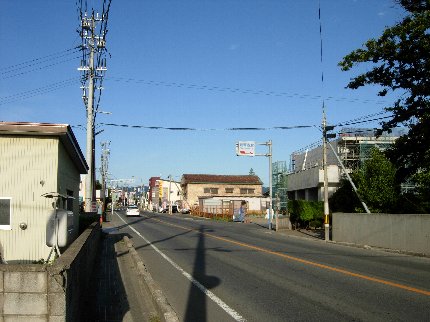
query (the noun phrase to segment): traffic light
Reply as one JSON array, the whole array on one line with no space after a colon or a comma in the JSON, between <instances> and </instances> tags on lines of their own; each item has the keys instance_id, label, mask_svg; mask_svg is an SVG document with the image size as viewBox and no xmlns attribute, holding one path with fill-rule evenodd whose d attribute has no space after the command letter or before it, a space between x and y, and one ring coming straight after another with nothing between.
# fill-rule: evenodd
<instances>
[{"instance_id":1,"label":"traffic light","mask_svg":"<svg viewBox=\"0 0 430 322\"><path fill-rule=\"evenodd\" d=\"M334 133L326 133L329 131L333 131L335 127L336 126L332 126L326 125L323 129L323 135L325 139L327 139L336 138L336 134Z\"/></svg>"}]
</instances>

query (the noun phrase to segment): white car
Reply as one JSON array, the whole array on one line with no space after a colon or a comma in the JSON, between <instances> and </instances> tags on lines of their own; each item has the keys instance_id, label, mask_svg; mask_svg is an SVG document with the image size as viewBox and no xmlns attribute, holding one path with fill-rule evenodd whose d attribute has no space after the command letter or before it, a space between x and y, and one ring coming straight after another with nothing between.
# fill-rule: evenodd
<instances>
[{"instance_id":1,"label":"white car","mask_svg":"<svg viewBox=\"0 0 430 322\"><path fill-rule=\"evenodd\" d=\"M128 205L126 212L126 216L140 216L140 212L138 207L135 205L130 205L129 207Z\"/></svg>"}]
</instances>

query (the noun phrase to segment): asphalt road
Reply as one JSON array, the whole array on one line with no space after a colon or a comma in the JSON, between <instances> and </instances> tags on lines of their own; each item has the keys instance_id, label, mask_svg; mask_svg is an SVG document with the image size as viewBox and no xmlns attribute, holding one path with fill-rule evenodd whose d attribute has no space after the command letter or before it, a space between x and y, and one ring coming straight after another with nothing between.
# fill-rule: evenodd
<instances>
[{"instance_id":1,"label":"asphalt road","mask_svg":"<svg viewBox=\"0 0 430 322\"><path fill-rule=\"evenodd\" d=\"M349 247L302 238L293 238L283 234L273 232L254 224L232 223L193 218L189 216L146 213L141 217L127 217L119 211L112 219L122 233L128 233L154 279L161 287L168 300L182 321L430 321L430 259L386 252Z\"/></svg>"}]
</instances>

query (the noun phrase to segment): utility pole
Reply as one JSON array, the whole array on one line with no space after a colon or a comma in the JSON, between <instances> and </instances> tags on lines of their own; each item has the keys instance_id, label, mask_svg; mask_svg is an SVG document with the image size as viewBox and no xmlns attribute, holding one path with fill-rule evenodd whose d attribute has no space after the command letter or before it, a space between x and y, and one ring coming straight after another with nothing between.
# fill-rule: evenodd
<instances>
[{"instance_id":1,"label":"utility pole","mask_svg":"<svg viewBox=\"0 0 430 322\"><path fill-rule=\"evenodd\" d=\"M327 132L334 129L334 126L328 126L326 121L326 117L325 110L323 104L323 117L322 122L323 142L323 160L324 182L324 217L325 237L325 241L329 241L330 237L329 236L330 227L329 220L329 214L328 191L328 171L327 166L328 168L327 161L327 139L336 137L336 134Z\"/></svg>"},{"instance_id":2,"label":"utility pole","mask_svg":"<svg viewBox=\"0 0 430 322\"><path fill-rule=\"evenodd\" d=\"M269 152L267 155L269 158L269 188L270 198L269 217L269 230L272 230L272 226L273 208L273 190L272 183L273 177L272 179L273 174L272 167L272 140L269 140L266 144L269 148ZM276 227L278 227L278 218L276 215Z\"/></svg>"},{"instance_id":3,"label":"utility pole","mask_svg":"<svg viewBox=\"0 0 430 322\"><path fill-rule=\"evenodd\" d=\"M106 60L103 56L105 52L105 37L107 30L107 24L108 10L99 15L93 12L89 17L86 12L80 16L81 24L79 32L82 40L81 50L83 55L80 66L78 69L81 73L81 81L83 93L82 97L86 108L87 118L86 155L86 159L89 169L85 181L85 212L95 211L93 206L95 195L94 191L95 187L95 165L94 158L95 142L94 144L95 119L98 109L98 105L94 108L95 94L95 89L100 90L99 97L102 89L102 82L106 68ZM95 33L99 24L100 26L100 34Z\"/></svg>"},{"instance_id":4,"label":"utility pole","mask_svg":"<svg viewBox=\"0 0 430 322\"><path fill-rule=\"evenodd\" d=\"M106 207L106 191L107 183L108 167L110 151L109 149L110 141L101 142L102 153L101 156L101 169L100 169L102 180L102 190L101 197L103 200L103 206L105 211Z\"/></svg>"},{"instance_id":5,"label":"utility pole","mask_svg":"<svg viewBox=\"0 0 430 322\"><path fill-rule=\"evenodd\" d=\"M169 190L168 197L169 211L169 215L173 214L172 213L171 197L171 187L172 179L172 175L169 175Z\"/></svg>"}]
</instances>

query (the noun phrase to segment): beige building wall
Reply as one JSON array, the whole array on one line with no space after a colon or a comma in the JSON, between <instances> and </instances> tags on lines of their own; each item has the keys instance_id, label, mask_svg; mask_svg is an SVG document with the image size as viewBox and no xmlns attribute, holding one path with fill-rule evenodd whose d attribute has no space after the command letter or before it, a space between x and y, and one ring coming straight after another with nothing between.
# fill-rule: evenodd
<instances>
[{"instance_id":1,"label":"beige building wall","mask_svg":"<svg viewBox=\"0 0 430 322\"><path fill-rule=\"evenodd\" d=\"M226 198L231 197L251 197L255 196L262 197L262 185L244 184L227 184L211 183L197 184L189 183L187 185L186 196L188 203L192 206L199 204L199 197L212 197L225 196ZM205 188L218 188L218 194L206 193L204 191ZM254 189L254 193L241 194L241 190L239 190L245 188ZM226 192L226 189L233 189L233 192L231 193Z\"/></svg>"},{"instance_id":2,"label":"beige building wall","mask_svg":"<svg viewBox=\"0 0 430 322\"><path fill-rule=\"evenodd\" d=\"M46 230L47 220L54 210L53 203L54 199L44 198L42 194L53 192L58 192L66 194L66 189L73 190L74 197L78 199L79 187L79 173L68 158L67 153L57 137L42 136L38 137L20 136L0 136L0 197L11 197L11 211L10 228L0 230L0 250L2 258L9 263L30 263L36 260L47 259L50 249L46 244ZM77 203L72 206L77 216L78 207ZM24 229L19 228L20 223L25 223L28 227Z\"/></svg>"},{"instance_id":3,"label":"beige building wall","mask_svg":"<svg viewBox=\"0 0 430 322\"><path fill-rule=\"evenodd\" d=\"M67 151L61 142L59 140L59 151L58 158L59 162L58 167L58 188L57 192L64 195L68 195L68 191L73 193L73 201L70 201L73 203L74 223L74 232L73 239L78 238L79 226L79 198L80 178L80 174L78 170L71 159ZM66 209L65 205L63 209Z\"/></svg>"}]
</instances>

